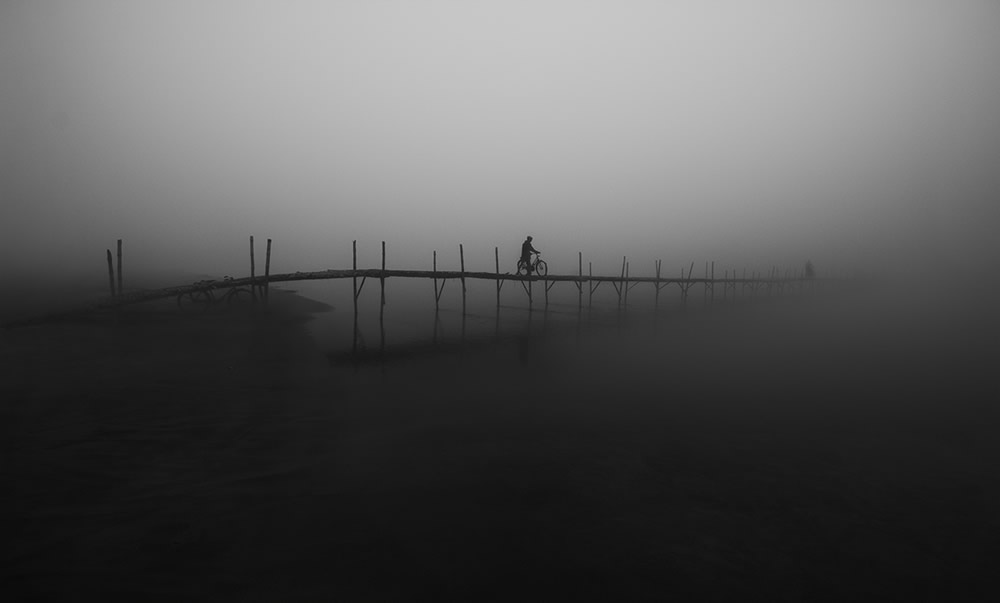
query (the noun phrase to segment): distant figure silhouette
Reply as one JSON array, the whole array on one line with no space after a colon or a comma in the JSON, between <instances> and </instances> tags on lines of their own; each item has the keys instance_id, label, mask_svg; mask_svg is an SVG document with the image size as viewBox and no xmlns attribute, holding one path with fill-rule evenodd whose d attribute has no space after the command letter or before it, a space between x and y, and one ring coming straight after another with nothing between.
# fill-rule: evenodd
<instances>
[{"instance_id":1,"label":"distant figure silhouette","mask_svg":"<svg viewBox=\"0 0 1000 603\"><path fill-rule=\"evenodd\" d=\"M528 236L522 245L521 256L521 261L525 264L527 272L529 276L533 270L533 267L531 263L531 253L541 253L531 245L532 236Z\"/></svg>"}]
</instances>

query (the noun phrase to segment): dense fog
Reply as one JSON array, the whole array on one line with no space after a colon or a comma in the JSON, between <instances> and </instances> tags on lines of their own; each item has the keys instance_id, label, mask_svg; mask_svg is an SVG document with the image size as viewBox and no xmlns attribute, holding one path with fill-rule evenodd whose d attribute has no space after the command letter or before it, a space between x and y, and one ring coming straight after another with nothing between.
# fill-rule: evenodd
<instances>
[{"instance_id":1,"label":"dense fog","mask_svg":"<svg viewBox=\"0 0 1000 603\"><path fill-rule=\"evenodd\" d=\"M0 265L5 274L65 272L99 282L105 250L124 238L129 274L164 270L222 275L248 273L247 236L275 239L273 272L350 267L351 240L358 239L362 266L377 266L380 240L389 246L389 267L427 268L435 248L443 265L457 265L457 244L464 243L468 269L492 269L495 245L511 268L524 235L531 234L555 273L575 272L578 250L598 273L615 274L626 254L639 272L652 273L655 258L673 275L693 261L737 270L800 269L808 258L821 274L987 270L998 266L994 236L1000 153L1000 6L989 1L701 2L443 2L50 1L9 0L0 5Z\"/></svg>"}]
</instances>

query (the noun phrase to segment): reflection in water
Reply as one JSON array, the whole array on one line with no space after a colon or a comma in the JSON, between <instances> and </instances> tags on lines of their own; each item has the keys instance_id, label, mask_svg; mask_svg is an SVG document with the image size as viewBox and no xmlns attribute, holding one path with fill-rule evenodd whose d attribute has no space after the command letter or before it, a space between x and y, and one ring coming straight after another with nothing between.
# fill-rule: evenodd
<instances>
[{"instance_id":1,"label":"reflection in water","mask_svg":"<svg viewBox=\"0 0 1000 603\"><path fill-rule=\"evenodd\" d=\"M485 314L444 310L434 307L428 309L429 316L421 312L407 312L404 321L387 321L382 314L370 323L364 323L355 315L352 327L352 343L346 350L327 334L329 360L335 364L355 364L382 363L420 354L434 356L453 353L475 348L504 346L511 350L522 365L538 360L539 338L553 342L561 338L574 347L588 346L591 339L600 339L613 333L620 335L634 334L644 339L675 331L682 323L692 325L691 321L708 312L719 317L736 312L742 305L750 313L757 304L716 303L713 310L683 306L639 308L613 306L602 309L588 304L585 311L580 299L575 299L569 304L552 303L540 308L502 306ZM374 328L378 328L378 345L370 350L365 341L366 329L369 336ZM431 333L427 336L427 322L431 322ZM519 283L527 289L531 284Z\"/></svg>"},{"instance_id":2,"label":"reflection in water","mask_svg":"<svg viewBox=\"0 0 1000 603\"><path fill-rule=\"evenodd\" d=\"M434 308L430 337L419 337L415 340L399 343L387 343L387 331L384 318L378 321L379 343L377 348L372 349L365 343L364 330L358 320L354 320L352 344L348 350L336 350L329 353L328 357L332 364L368 364L383 363L419 355L447 354L462 350L516 342L526 361L528 348L533 340L545 335L551 323L557 324L561 321L544 314L540 324L533 312L515 313L503 320L500 311L494 315L491 328L487 327L490 321L482 322L476 315L460 314L457 318L459 324L450 323L442 318L440 310ZM577 315L575 330L578 337L582 324L581 315ZM449 330L449 324L458 330Z\"/></svg>"}]
</instances>

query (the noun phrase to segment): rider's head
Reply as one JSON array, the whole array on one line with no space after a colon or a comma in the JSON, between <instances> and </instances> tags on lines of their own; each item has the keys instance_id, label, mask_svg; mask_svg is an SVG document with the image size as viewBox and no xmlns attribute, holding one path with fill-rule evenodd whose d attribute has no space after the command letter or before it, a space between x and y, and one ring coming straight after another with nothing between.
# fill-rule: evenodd
<instances>
[{"instance_id":1,"label":"rider's head","mask_svg":"<svg viewBox=\"0 0 1000 603\"><path fill-rule=\"evenodd\" d=\"M528 235L530 236L527 236L527 241L531 241L532 240L532 236Z\"/></svg>"}]
</instances>

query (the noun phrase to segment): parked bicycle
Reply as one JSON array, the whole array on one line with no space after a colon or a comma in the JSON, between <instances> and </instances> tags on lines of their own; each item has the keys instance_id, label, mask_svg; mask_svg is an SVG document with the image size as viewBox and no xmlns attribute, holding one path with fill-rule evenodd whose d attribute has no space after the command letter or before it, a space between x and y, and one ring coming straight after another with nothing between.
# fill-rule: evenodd
<instances>
[{"instance_id":1,"label":"parked bicycle","mask_svg":"<svg viewBox=\"0 0 1000 603\"><path fill-rule=\"evenodd\" d=\"M530 263L526 262L522 259L519 259L517 265L517 274L522 275L529 276L533 274L544 277L547 273L547 265L545 261L541 260L540 253L533 253L534 258Z\"/></svg>"}]
</instances>

